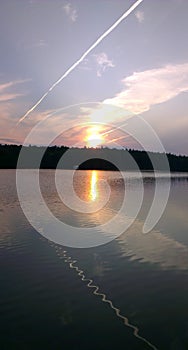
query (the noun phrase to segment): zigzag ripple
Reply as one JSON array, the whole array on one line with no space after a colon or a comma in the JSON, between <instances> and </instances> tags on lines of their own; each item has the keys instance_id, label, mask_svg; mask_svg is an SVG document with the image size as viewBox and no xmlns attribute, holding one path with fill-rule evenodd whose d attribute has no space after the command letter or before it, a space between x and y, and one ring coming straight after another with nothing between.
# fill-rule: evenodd
<instances>
[{"instance_id":1,"label":"zigzag ripple","mask_svg":"<svg viewBox=\"0 0 188 350\"><path fill-rule=\"evenodd\" d=\"M61 253L57 250L58 257L59 255L61 259L64 259L64 262L69 264L70 268L75 270L83 282L87 282L87 287L93 289L93 294L101 297L102 301L108 304L113 311L114 309L115 315L123 321L124 325L132 329L133 331L133 335L137 338L142 341L146 344L152 349L154 350L158 350L155 345L154 345L145 338L139 335L139 328L130 323L129 319L121 314L119 309L113 305L112 301L108 299L107 298L106 294L102 293L99 292L100 287L96 285L93 284L93 280L86 277L83 270L79 269L80 268L76 265L77 261L78 260L73 260L72 257L67 255L67 251L65 249L62 256L62 250Z\"/></svg>"}]
</instances>

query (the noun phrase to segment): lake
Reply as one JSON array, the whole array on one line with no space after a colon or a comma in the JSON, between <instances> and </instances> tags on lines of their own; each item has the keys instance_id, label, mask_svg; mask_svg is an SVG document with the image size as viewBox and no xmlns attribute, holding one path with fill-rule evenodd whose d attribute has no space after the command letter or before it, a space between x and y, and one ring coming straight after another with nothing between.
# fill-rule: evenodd
<instances>
[{"instance_id":1,"label":"lake","mask_svg":"<svg viewBox=\"0 0 188 350\"><path fill-rule=\"evenodd\" d=\"M0 295L0 349L10 350L19 349L60 349L83 350L140 349L183 350L188 349L188 180L188 174L173 174L168 202L164 212L156 226L147 234L142 233L143 225L154 195L155 181L153 173L143 173L144 195L142 206L133 224L117 238L106 244L86 249L65 247L48 240L36 231L27 220L20 206L16 189L15 170L0 170L0 216L1 220L0 233L0 280L1 284ZM75 190L80 198L94 204L103 197L103 189L96 183L101 179L107 181L111 189L111 194L108 202L102 209L93 213L79 213L68 208L61 200L56 191L54 181L55 170L41 170L40 175L41 190L47 206L57 218L73 226L92 228L107 221L114 213L119 211L126 186L135 194L139 181L136 174L126 174L128 181L124 184L120 172L102 171L76 171L74 179ZM167 184L166 174L159 173L159 186L162 192ZM69 177L69 170L58 170L64 184Z\"/></svg>"}]
</instances>

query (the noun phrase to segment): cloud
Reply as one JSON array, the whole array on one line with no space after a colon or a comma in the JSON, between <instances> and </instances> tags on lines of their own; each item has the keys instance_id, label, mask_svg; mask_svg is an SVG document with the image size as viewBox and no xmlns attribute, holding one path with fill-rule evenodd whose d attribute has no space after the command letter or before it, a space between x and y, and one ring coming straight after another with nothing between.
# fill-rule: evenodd
<instances>
[{"instance_id":1,"label":"cloud","mask_svg":"<svg viewBox=\"0 0 188 350\"><path fill-rule=\"evenodd\" d=\"M0 84L0 93L12 86L14 85L14 82L7 82L9 83L4 83Z\"/></svg>"},{"instance_id":2,"label":"cloud","mask_svg":"<svg viewBox=\"0 0 188 350\"><path fill-rule=\"evenodd\" d=\"M4 83L1 83L0 86L0 93L9 88L15 85L29 81L27 80L15 80L17 81L12 81Z\"/></svg>"},{"instance_id":3,"label":"cloud","mask_svg":"<svg viewBox=\"0 0 188 350\"><path fill-rule=\"evenodd\" d=\"M18 113L23 109L25 104L24 99L17 99L21 96L25 96L26 94L24 89L24 93L20 92L20 88L22 90L24 86L22 84L30 80L15 80L12 81L0 83L0 142L7 143L19 143L22 139L21 128L19 134L15 129L15 119Z\"/></svg>"},{"instance_id":4,"label":"cloud","mask_svg":"<svg viewBox=\"0 0 188 350\"><path fill-rule=\"evenodd\" d=\"M5 83L0 84L0 102L4 102L13 100L18 97L22 96L24 95L16 92L8 91L6 90L8 90L16 85L27 82L29 80L18 80L16 81L12 81Z\"/></svg>"},{"instance_id":5,"label":"cloud","mask_svg":"<svg viewBox=\"0 0 188 350\"><path fill-rule=\"evenodd\" d=\"M171 65L166 65L165 67L138 72L135 72L133 75L129 76L122 80L124 86L122 91L112 98L107 99L103 101L104 104L108 104L118 106L128 110L136 114L138 114L149 110L151 106L165 102L179 95L180 93L188 91L188 62L183 64Z\"/></svg>"},{"instance_id":6,"label":"cloud","mask_svg":"<svg viewBox=\"0 0 188 350\"><path fill-rule=\"evenodd\" d=\"M12 143L19 144L19 141L17 139L13 138L5 138L0 136L0 143L7 144Z\"/></svg>"},{"instance_id":7,"label":"cloud","mask_svg":"<svg viewBox=\"0 0 188 350\"><path fill-rule=\"evenodd\" d=\"M0 92L0 103L3 102L10 101L17 98L18 97L23 96L23 94L14 93L10 93L2 94Z\"/></svg>"},{"instance_id":8,"label":"cloud","mask_svg":"<svg viewBox=\"0 0 188 350\"><path fill-rule=\"evenodd\" d=\"M143 11L139 11L139 10L135 12L135 15L139 23L143 23L144 21L144 12Z\"/></svg>"},{"instance_id":9,"label":"cloud","mask_svg":"<svg viewBox=\"0 0 188 350\"><path fill-rule=\"evenodd\" d=\"M26 51L28 49L39 48L43 48L48 47L48 46L47 42L43 39L41 39L36 42L32 44L28 45L29 44L25 45L24 49L25 47Z\"/></svg>"},{"instance_id":10,"label":"cloud","mask_svg":"<svg viewBox=\"0 0 188 350\"><path fill-rule=\"evenodd\" d=\"M89 61L86 57L82 62L79 67L80 70L91 71L92 69L89 65Z\"/></svg>"},{"instance_id":11,"label":"cloud","mask_svg":"<svg viewBox=\"0 0 188 350\"><path fill-rule=\"evenodd\" d=\"M76 9L72 7L71 3L68 3L64 5L63 8L64 11L68 18L73 22L75 22L78 16L77 11Z\"/></svg>"},{"instance_id":12,"label":"cloud","mask_svg":"<svg viewBox=\"0 0 188 350\"><path fill-rule=\"evenodd\" d=\"M104 73L105 72L107 68L111 68L115 67L115 66L112 61L112 60L109 59L106 53L103 52L95 55L93 55L97 63L98 68L97 71L97 76L100 77L101 77L102 73Z\"/></svg>"}]
</instances>

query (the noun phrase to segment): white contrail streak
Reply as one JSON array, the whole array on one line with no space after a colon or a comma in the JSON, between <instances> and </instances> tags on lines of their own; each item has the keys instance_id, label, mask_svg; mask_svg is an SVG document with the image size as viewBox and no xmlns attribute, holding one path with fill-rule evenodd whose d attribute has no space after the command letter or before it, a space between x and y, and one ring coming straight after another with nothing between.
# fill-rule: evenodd
<instances>
[{"instance_id":1,"label":"white contrail streak","mask_svg":"<svg viewBox=\"0 0 188 350\"><path fill-rule=\"evenodd\" d=\"M41 103L54 88L66 77L83 61L94 48L98 46L101 41L106 37L130 14L137 8L139 4L143 2L143 0L137 0L118 20L108 29L97 39L81 57L64 73L48 90L35 104L35 105L28 110L25 114L25 115L20 118L17 124L18 124L24 120L31 112L35 110L37 106Z\"/></svg>"},{"instance_id":2,"label":"white contrail streak","mask_svg":"<svg viewBox=\"0 0 188 350\"><path fill-rule=\"evenodd\" d=\"M113 139L106 142L107 144L112 143L113 143L119 140L128 138L129 136L130 135L126 135L116 138Z\"/></svg>"}]
</instances>

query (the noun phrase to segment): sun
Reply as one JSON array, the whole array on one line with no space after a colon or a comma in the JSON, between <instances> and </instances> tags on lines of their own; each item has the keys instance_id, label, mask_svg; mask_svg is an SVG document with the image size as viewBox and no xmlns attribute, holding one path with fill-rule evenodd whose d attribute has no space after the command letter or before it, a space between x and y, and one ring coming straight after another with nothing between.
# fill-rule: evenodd
<instances>
[{"instance_id":1,"label":"sun","mask_svg":"<svg viewBox=\"0 0 188 350\"><path fill-rule=\"evenodd\" d=\"M85 138L86 143L88 147L92 147L96 148L96 147L101 145L103 144L105 140L104 139L104 135L103 137L102 131L100 126L92 126L94 127L90 127L87 131L87 136Z\"/></svg>"}]
</instances>

